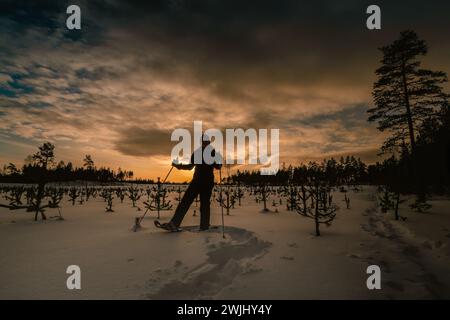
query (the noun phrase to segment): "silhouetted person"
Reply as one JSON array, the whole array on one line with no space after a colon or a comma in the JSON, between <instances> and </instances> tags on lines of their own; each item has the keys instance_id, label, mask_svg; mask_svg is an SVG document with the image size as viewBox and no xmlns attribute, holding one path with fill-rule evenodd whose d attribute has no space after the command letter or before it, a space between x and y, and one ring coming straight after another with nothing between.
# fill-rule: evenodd
<instances>
[{"instance_id":1,"label":"silhouetted person","mask_svg":"<svg viewBox=\"0 0 450 320\"><path fill-rule=\"evenodd\" d=\"M195 167L193 178L182 198L176 210L174 215L169 223L161 224L160 227L170 231L177 231L183 219L189 208L197 196L200 195L200 211L201 215L200 220L200 230L208 230L210 225L210 200L214 183L214 169L220 169L222 165L217 163L209 164L205 163L203 159L203 151L210 143L209 138L208 141L202 141L202 147L194 151L191 157L190 164L181 164L171 163L174 167L180 170L190 170ZM201 152L202 164L194 164L194 153ZM215 155L215 150L213 148L211 154L214 158Z\"/></svg>"}]
</instances>

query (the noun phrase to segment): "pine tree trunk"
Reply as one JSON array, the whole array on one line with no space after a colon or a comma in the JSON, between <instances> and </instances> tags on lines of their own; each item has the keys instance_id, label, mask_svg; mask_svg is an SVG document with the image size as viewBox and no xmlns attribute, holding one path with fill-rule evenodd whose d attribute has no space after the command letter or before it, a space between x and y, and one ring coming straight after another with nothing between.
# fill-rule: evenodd
<instances>
[{"instance_id":1,"label":"pine tree trunk","mask_svg":"<svg viewBox=\"0 0 450 320\"><path fill-rule=\"evenodd\" d=\"M399 220L399 216L398 212L400 199L400 194L401 193L397 192L396 197L395 212L395 220Z\"/></svg>"},{"instance_id":2,"label":"pine tree trunk","mask_svg":"<svg viewBox=\"0 0 450 320\"><path fill-rule=\"evenodd\" d=\"M301 186L302 190L302 194L303 200L302 198L303 206L303 212L307 213L307 206L306 191L303 185Z\"/></svg>"},{"instance_id":3,"label":"pine tree trunk","mask_svg":"<svg viewBox=\"0 0 450 320\"><path fill-rule=\"evenodd\" d=\"M409 96L408 91L408 87L405 70L405 62L402 63L402 80L404 95L405 104L409 133L411 148L412 163L413 169L412 175L419 201L425 201L425 193L421 177L419 177L419 173L417 160L416 153L416 146L414 130L412 115Z\"/></svg>"},{"instance_id":4,"label":"pine tree trunk","mask_svg":"<svg viewBox=\"0 0 450 320\"><path fill-rule=\"evenodd\" d=\"M319 215L318 205L316 205L315 212L315 224L316 232L316 236L320 236L319 223L318 215Z\"/></svg>"},{"instance_id":5,"label":"pine tree trunk","mask_svg":"<svg viewBox=\"0 0 450 320\"><path fill-rule=\"evenodd\" d=\"M410 103L408 91L408 86L406 78L405 68L405 64L403 61L402 68L402 79L403 87L406 112L407 120L408 124L409 134L411 146L411 151L413 156L413 160L414 162L415 148L416 150L415 140L414 129L413 125L411 108Z\"/></svg>"}]
</instances>

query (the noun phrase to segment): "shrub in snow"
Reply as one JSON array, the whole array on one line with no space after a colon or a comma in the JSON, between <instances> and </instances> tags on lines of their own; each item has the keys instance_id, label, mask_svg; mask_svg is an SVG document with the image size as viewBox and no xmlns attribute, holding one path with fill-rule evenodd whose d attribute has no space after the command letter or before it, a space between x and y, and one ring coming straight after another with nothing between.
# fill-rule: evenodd
<instances>
[{"instance_id":1,"label":"shrub in snow","mask_svg":"<svg viewBox=\"0 0 450 320\"><path fill-rule=\"evenodd\" d=\"M330 193L330 189L324 186L316 185L307 189L309 190L310 196L314 201L314 206L306 209L302 206L297 208L297 211L299 214L308 218L314 219L315 225L315 230L316 236L320 236L320 225L324 224L329 227L334 219L335 219L338 208L333 202L333 199Z\"/></svg>"},{"instance_id":2,"label":"shrub in snow","mask_svg":"<svg viewBox=\"0 0 450 320\"><path fill-rule=\"evenodd\" d=\"M21 186L19 187L14 187L9 190L10 191L5 194L4 198L9 201L11 206L18 205L16 206L22 205L22 201L21 201L23 193L25 192L25 188Z\"/></svg>"},{"instance_id":3,"label":"shrub in snow","mask_svg":"<svg viewBox=\"0 0 450 320\"><path fill-rule=\"evenodd\" d=\"M167 189L165 189L162 185L160 181L160 178L158 177L156 188L154 187L151 192L147 201L144 201L144 205L146 209L146 213L148 211L157 211L157 216L159 220L160 218L160 211L169 210L172 208L172 204L170 204L171 200L166 200L168 193Z\"/></svg>"},{"instance_id":4,"label":"shrub in snow","mask_svg":"<svg viewBox=\"0 0 450 320\"><path fill-rule=\"evenodd\" d=\"M64 220L61 213L61 208L60 204L63 198L64 194L64 190L57 188L47 188L46 191L47 194L50 199L49 198L48 207L51 208L57 208L59 213L59 218L60 220Z\"/></svg>"},{"instance_id":5,"label":"shrub in snow","mask_svg":"<svg viewBox=\"0 0 450 320\"><path fill-rule=\"evenodd\" d=\"M220 190L218 199L217 200L220 206L226 209L226 214L229 215L230 211L230 209L234 207L235 199L233 196L232 192L230 189L230 185L227 185L225 189L226 190Z\"/></svg>"},{"instance_id":6,"label":"shrub in snow","mask_svg":"<svg viewBox=\"0 0 450 320\"><path fill-rule=\"evenodd\" d=\"M130 186L128 189L128 196L129 198L132 202L132 206L135 207L136 207L136 203L140 198L141 197L140 190L136 187Z\"/></svg>"},{"instance_id":7,"label":"shrub in snow","mask_svg":"<svg viewBox=\"0 0 450 320\"><path fill-rule=\"evenodd\" d=\"M255 196L256 194L256 199L258 203L261 202L263 203L263 212L267 212L270 211L267 207L267 202L269 197L269 193L270 191L268 187L265 183L261 183L254 191Z\"/></svg>"},{"instance_id":8,"label":"shrub in snow","mask_svg":"<svg viewBox=\"0 0 450 320\"><path fill-rule=\"evenodd\" d=\"M244 196L244 193L239 183L238 184L234 191L233 198L236 199L237 199L239 207L240 205L241 207L241 200Z\"/></svg>"},{"instance_id":9,"label":"shrub in snow","mask_svg":"<svg viewBox=\"0 0 450 320\"><path fill-rule=\"evenodd\" d=\"M302 184L299 189L296 196L296 202L294 207L293 210L301 211L302 212L307 214L308 210L314 208L313 204L309 209L307 203L310 198L312 204L312 191L308 190L306 186Z\"/></svg>"},{"instance_id":10,"label":"shrub in snow","mask_svg":"<svg viewBox=\"0 0 450 320\"><path fill-rule=\"evenodd\" d=\"M378 199L380 208L382 213L386 213L389 209L394 209L394 200L393 202L394 194L390 192L388 187L386 186L381 186L378 188L379 194Z\"/></svg>"},{"instance_id":11,"label":"shrub in snow","mask_svg":"<svg viewBox=\"0 0 450 320\"><path fill-rule=\"evenodd\" d=\"M415 211L418 212L422 213L426 212L430 210L432 206L425 200L427 199L419 199L417 198L414 203L410 205L410 208Z\"/></svg>"},{"instance_id":12,"label":"shrub in snow","mask_svg":"<svg viewBox=\"0 0 450 320\"><path fill-rule=\"evenodd\" d=\"M296 210L297 202L297 191L298 193L297 187L292 184L289 184L289 186L284 188L283 193L286 198L286 208L288 211L292 211Z\"/></svg>"},{"instance_id":13,"label":"shrub in snow","mask_svg":"<svg viewBox=\"0 0 450 320\"><path fill-rule=\"evenodd\" d=\"M179 203L180 203L182 198L182 196L183 190L182 192L180 185L176 191L177 195L176 193L175 200Z\"/></svg>"},{"instance_id":14,"label":"shrub in snow","mask_svg":"<svg viewBox=\"0 0 450 320\"><path fill-rule=\"evenodd\" d=\"M382 213L386 213L390 210L394 211L395 220L399 220L400 217L402 220L406 220L406 218L399 215L399 206L402 202L399 189L393 187L387 186L379 186L378 189L379 194L378 199L379 205Z\"/></svg>"},{"instance_id":15,"label":"shrub in snow","mask_svg":"<svg viewBox=\"0 0 450 320\"><path fill-rule=\"evenodd\" d=\"M121 188L117 188L115 191L117 197L120 199L121 203L123 203L125 197L125 193L123 189Z\"/></svg>"},{"instance_id":16,"label":"shrub in snow","mask_svg":"<svg viewBox=\"0 0 450 320\"><path fill-rule=\"evenodd\" d=\"M43 204L43 201L47 195L42 184L41 186L28 188L26 192L26 204L22 204L22 200L18 198L18 194L14 190L10 192L10 196L6 196L10 199L9 205L0 204L0 207L8 208L10 210L15 210L24 209L28 212L34 212L35 214L34 220L36 221L40 213L42 220L46 220L46 216L44 213L45 209L50 206L47 204Z\"/></svg>"},{"instance_id":17,"label":"shrub in snow","mask_svg":"<svg viewBox=\"0 0 450 320\"><path fill-rule=\"evenodd\" d=\"M69 195L69 201L73 202L72 203L74 206L77 199L80 195L80 191L75 187L71 187L69 190L68 197Z\"/></svg>"},{"instance_id":18,"label":"shrub in snow","mask_svg":"<svg viewBox=\"0 0 450 320\"><path fill-rule=\"evenodd\" d=\"M113 190L110 188L104 188L101 193L101 196L106 203L106 207L105 211L108 212L114 212L113 208L112 210L113 205L113 201L114 197L113 194Z\"/></svg>"},{"instance_id":19,"label":"shrub in snow","mask_svg":"<svg viewBox=\"0 0 450 320\"><path fill-rule=\"evenodd\" d=\"M347 210L348 209L350 209L350 199L347 195L347 194L346 190L344 194L344 199L343 201L345 202Z\"/></svg>"}]
</instances>

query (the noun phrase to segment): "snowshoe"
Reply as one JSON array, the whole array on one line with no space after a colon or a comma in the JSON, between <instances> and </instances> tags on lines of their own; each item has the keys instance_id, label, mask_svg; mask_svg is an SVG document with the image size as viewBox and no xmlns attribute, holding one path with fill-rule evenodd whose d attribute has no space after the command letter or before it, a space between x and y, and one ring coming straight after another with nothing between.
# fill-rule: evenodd
<instances>
[{"instance_id":1,"label":"snowshoe","mask_svg":"<svg viewBox=\"0 0 450 320\"><path fill-rule=\"evenodd\" d=\"M154 223L157 228L160 228L166 230L170 232L178 232L182 231L182 229L178 227L177 227L170 222L169 223L165 223L161 224L158 220L155 220Z\"/></svg>"}]
</instances>

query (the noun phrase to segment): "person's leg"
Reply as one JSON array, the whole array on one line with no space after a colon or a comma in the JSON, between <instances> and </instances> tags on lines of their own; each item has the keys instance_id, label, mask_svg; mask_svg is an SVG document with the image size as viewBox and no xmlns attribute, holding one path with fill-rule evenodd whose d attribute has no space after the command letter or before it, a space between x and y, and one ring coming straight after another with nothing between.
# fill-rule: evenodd
<instances>
[{"instance_id":1,"label":"person's leg","mask_svg":"<svg viewBox=\"0 0 450 320\"><path fill-rule=\"evenodd\" d=\"M214 185L212 184L210 185L203 185L201 186L200 197L200 209L201 217L200 228L201 230L205 230L209 228L210 224L210 200L212 192L213 187Z\"/></svg>"},{"instance_id":2,"label":"person's leg","mask_svg":"<svg viewBox=\"0 0 450 320\"><path fill-rule=\"evenodd\" d=\"M171 220L171 222L175 227L179 227L182 221L190 206L199 193L199 188L197 184L193 183L191 183L188 187L183 196L183 197L180 202L176 209L175 213Z\"/></svg>"}]
</instances>

